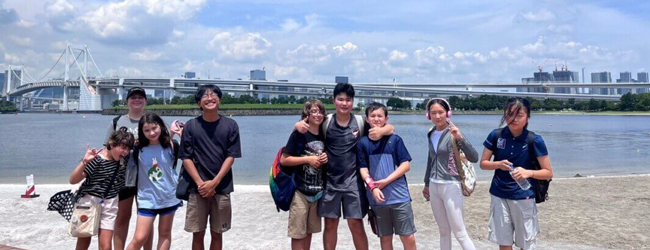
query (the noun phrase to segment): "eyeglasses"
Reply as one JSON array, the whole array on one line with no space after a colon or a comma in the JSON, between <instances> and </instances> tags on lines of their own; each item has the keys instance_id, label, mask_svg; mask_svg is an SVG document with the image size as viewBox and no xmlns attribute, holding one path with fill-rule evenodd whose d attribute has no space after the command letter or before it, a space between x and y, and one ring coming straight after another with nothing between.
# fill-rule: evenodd
<instances>
[{"instance_id":1,"label":"eyeglasses","mask_svg":"<svg viewBox=\"0 0 650 250\"><path fill-rule=\"evenodd\" d=\"M310 110L309 113L313 115L320 114L321 114L321 115L325 113L319 110Z\"/></svg>"},{"instance_id":2,"label":"eyeglasses","mask_svg":"<svg viewBox=\"0 0 650 250\"><path fill-rule=\"evenodd\" d=\"M206 94L202 95L201 99L202 97L202 99L206 99L209 98L207 97L218 98L218 95L214 93L210 93L212 94Z\"/></svg>"}]
</instances>

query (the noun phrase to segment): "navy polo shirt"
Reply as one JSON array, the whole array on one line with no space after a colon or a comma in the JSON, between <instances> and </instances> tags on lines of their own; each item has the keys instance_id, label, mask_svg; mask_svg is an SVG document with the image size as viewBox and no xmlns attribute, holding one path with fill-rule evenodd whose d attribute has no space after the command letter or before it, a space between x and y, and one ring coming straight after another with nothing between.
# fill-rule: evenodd
<instances>
[{"instance_id":1,"label":"navy polo shirt","mask_svg":"<svg viewBox=\"0 0 650 250\"><path fill-rule=\"evenodd\" d=\"M358 140L357 147L357 154L358 152L357 165L358 168L367 168L371 177L375 180L381 180L387 178L391 174L404 162L411 161L412 159L403 142L402 138L394 134L390 136L385 136L377 141L372 141L366 136ZM407 202L411 201L405 174L387 185L382 189L385 199L384 203L380 204L375 201L370 191L366 189L366 194L371 206L382 206Z\"/></svg>"},{"instance_id":2,"label":"navy polo shirt","mask_svg":"<svg viewBox=\"0 0 650 250\"><path fill-rule=\"evenodd\" d=\"M548 155L546 146L541 136L536 134L533 145L536 156L530 156L526 141L529 131L525 129L522 134L514 138L508 127L503 127L499 138L495 141L495 131L491 132L483 144L485 148L491 150L494 156L494 161L500 161L505 159L513 163L514 167L522 167L526 169L532 169L533 167L529 157L536 157ZM517 200L530 198L534 198L534 193L533 188L526 190L522 190L511 176L509 172L496 168L492 181L490 189L490 193L495 196L506 199ZM493 146L493 141L498 142Z\"/></svg>"}]
</instances>

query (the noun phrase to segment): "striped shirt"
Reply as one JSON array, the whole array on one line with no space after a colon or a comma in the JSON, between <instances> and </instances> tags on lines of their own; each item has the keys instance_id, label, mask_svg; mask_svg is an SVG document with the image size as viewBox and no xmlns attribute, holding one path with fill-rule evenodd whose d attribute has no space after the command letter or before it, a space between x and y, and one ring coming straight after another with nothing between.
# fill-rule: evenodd
<instances>
[{"instance_id":1,"label":"striped shirt","mask_svg":"<svg viewBox=\"0 0 650 250\"><path fill-rule=\"evenodd\" d=\"M82 195L88 194L105 199L110 199L116 197L120 189L124 188L124 178L126 170L125 166L118 161L104 159L102 156L98 156L87 164L84 171L87 176L80 189ZM117 169L117 177L116 175L112 184L110 183L114 176Z\"/></svg>"}]
</instances>

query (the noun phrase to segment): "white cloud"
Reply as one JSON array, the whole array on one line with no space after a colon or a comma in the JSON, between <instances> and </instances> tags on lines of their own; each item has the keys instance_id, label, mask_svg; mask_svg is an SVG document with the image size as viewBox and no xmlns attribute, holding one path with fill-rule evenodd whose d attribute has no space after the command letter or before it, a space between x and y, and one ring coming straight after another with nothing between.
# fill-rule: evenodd
<instances>
[{"instance_id":1,"label":"white cloud","mask_svg":"<svg viewBox=\"0 0 650 250\"><path fill-rule=\"evenodd\" d=\"M76 21L75 17L78 13L76 8L70 1L66 0L56 0L54 1L45 3L45 12L44 14L47 19L50 26L56 30L66 32L74 30Z\"/></svg>"},{"instance_id":2,"label":"white cloud","mask_svg":"<svg viewBox=\"0 0 650 250\"><path fill-rule=\"evenodd\" d=\"M340 55L357 50L358 46L350 42L346 42L345 44L341 45L334 46L332 49L338 53Z\"/></svg>"},{"instance_id":3,"label":"white cloud","mask_svg":"<svg viewBox=\"0 0 650 250\"><path fill-rule=\"evenodd\" d=\"M555 14L544 8L543 8L535 12L531 11L524 13L520 13L519 15L524 19L528 21L537 22L544 21L548 21L552 20L556 18Z\"/></svg>"},{"instance_id":4,"label":"white cloud","mask_svg":"<svg viewBox=\"0 0 650 250\"><path fill-rule=\"evenodd\" d=\"M134 43L143 42L148 44L161 43L165 43L170 35L174 34L174 24L179 21L187 20L193 17L200 9L205 4L205 0L126 0L121 2L110 2L99 7L95 10L87 13L78 19L99 39L113 43L129 42Z\"/></svg>"},{"instance_id":5,"label":"white cloud","mask_svg":"<svg viewBox=\"0 0 650 250\"><path fill-rule=\"evenodd\" d=\"M15 44L22 46L29 46L33 44L33 42L31 38L27 37L20 37L12 35L9 36L9 37L11 41Z\"/></svg>"},{"instance_id":6,"label":"white cloud","mask_svg":"<svg viewBox=\"0 0 650 250\"><path fill-rule=\"evenodd\" d=\"M394 51L391 51L389 56L389 60L393 61L397 61L406 59L408 56L408 54L407 53L396 50L392 50Z\"/></svg>"},{"instance_id":7,"label":"white cloud","mask_svg":"<svg viewBox=\"0 0 650 250\"><path fill-rule=\"evenodd\" d=\"M249 60L258 58L264 55L272 44L258 33L237 34L233 34L229 32L222 32L215 35L207 45L208 50L215 52L219 55L230 59L242 61L243 60Z\"/></svg>"},{"instance_id":8,"label":"white cloud","mask_svg":"<svg viewBox=\"0 0 650 250\"><path fill-rule=\"evenodd\" d=\"M284 32L289 32L294 31L300 28L301 26L298 22L291 18L287 18L280 26Z\"/></svg>"},{"instance_id":9,"label":"white cloud","mask_svg":"<svg viewBox=\"0 0 650 250\"><path fill-rule=\"evenodd\" d=\"M130 54L130 57L135 60L142 61L154 61L160 58L164 54L161 52L157 52L151 51L147 48L140 52L134 52Z\"/></svg>"}]
</instances>

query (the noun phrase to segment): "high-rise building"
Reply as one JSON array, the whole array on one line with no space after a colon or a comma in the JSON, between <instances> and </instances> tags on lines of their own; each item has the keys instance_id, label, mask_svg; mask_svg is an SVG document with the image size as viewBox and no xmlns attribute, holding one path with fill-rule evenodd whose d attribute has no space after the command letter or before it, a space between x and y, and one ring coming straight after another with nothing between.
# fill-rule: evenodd
<instances>
[{"instance_id":1,"label":"high-rise building","mask_svg":"<svg viewBox=\"0 0 650 250\"><path fill-rule=\"evenodd\" d=\"M637 81L639 82L648 83L649 81L649 76L648 72L638 72L637 75Z\"/></svg>"},{"instance_id":2,"label":"high-rise building","mask_svg":"<svg viewBox=\"0 0 650 250\"><path fill-rule=\"evenodd\" d=\"M335 83L349 83L349 78L346 76L335 76Z\"/></svg>"},{"instance_id":3,"label":"high-rise building","mask_svg":"<svg viewBox=\"0 0 650 250\"><path fill-rule=\"evenodd\" d=\"M259 80L266 81L266 74L265 70L251 70L250 73L250 80Z\"/></svg>"},{"instance_id":4,"label":"high-rise building","mask_svg":"<svg viewBox=\"0 0 650 250\"><path fill-rule=\"evenodd\" d=\"M615 81L618 83L628 83L635 82L635 81L631 76L631 72L620 72L620 78ZM626 94L632 92L632 89L630 88L617 88L617 94L624 95L622 94Z\"/></svg>"},{"instance_id":5,"label":"high-rise building","mask_svg":"<svg viewBox=\"0 0 650 250\"><path fill-rule=\"evenodd\" d=\"M637 82L644 83L648 83L649 81L649 76L648 72L638 72L637 75ZM650 92L650 88L637 88L637 93L648 93Z\"/></svg>"},{"instance_id":6,"label":"high-rise building","mask_svg":"<svg viewBox=\"0 0 650 250\"><path fill-rule=\"evenodd\" d=\"M6 92L4 86L5 88L5 73L0 73L0 93L3 94Z\"/></svg>"},{"instance_id":7,"label":"high-rise building","mask_svg":"<svg viewBox=\"0 0 650 250\"><path fill-rule=\"evenodd\" d=\"M185 72L184 74L184 78L188 79L192 79L196 78L196 73L194 72Z\"/></svg>"},{"instance_id":8,"label":"high-rise building","mask_svg":"<svg viewBox=\"0 0 650 250\"><path fill-rule=\"evenodd\" d=\"M561 68L563 69L559 71L557 70L553 71L553 82L558 83L578 83L579 81L579 73L577 72L567 70L569 69ZM566 87L561 87L563 88L555 88L554 92L557 93L564 93L566 94L577 93L576 89L574 89Z\"/></svg>"},{"instance_id":9,"label":"high-rise building","mask_svg":"<svg viewBox=\"0 0 650 250\"><path fill-rule=\"evenodd\" d=\"M610 72L602 71L604 72L597 72L591 73L591 82L594 83L611 83L612 81ZM598 94L605 95L614 94L614 89L602 88L592 88L591 91L592 94Z\"/></svg>"}]
</instances>

